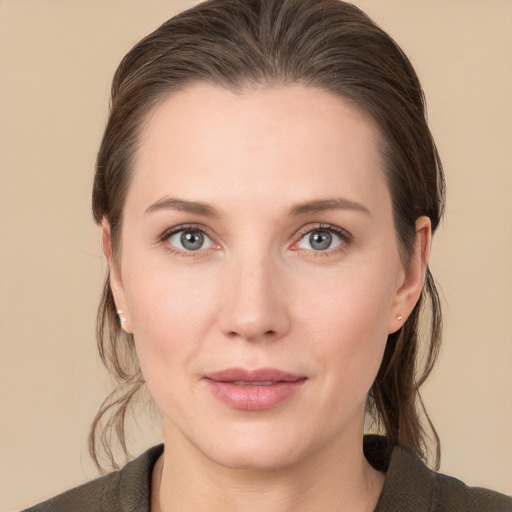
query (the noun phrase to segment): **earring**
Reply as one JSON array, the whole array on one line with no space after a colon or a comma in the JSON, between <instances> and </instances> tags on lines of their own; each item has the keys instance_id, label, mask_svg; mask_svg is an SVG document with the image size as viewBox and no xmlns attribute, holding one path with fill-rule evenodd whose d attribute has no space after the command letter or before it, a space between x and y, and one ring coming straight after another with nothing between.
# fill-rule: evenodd
<instances>
[{"instance_id":1,"label":"earring","mask_svg":"<svg viewBox=\"0 0 512 512\"><path fill-rule=\"evenodd\" d=\"M398 321L402 321L403 319L402 314L401 316L400 314L396 316L396 320Z\"/></svg>"},{"instance_id":2,"label":"earring","mask_svg":"<svg viewBox=\"0 0 512 512\"><path fill-rule=\"evenodd\" d=\"M127 321L126 317L122 316L120 316L124 313L123 310L119 309L118 308L117 313L120 317L121 324L123 324Z\"/></svg>"}]
</instances>

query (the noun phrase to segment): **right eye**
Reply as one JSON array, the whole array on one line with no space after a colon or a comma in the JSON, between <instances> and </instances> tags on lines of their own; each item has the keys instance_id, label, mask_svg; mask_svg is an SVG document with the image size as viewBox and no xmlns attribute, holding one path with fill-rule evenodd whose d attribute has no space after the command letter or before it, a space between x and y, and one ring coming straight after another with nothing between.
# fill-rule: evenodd
<instances>
[{"instance_id":1,"label":"right eye","mask_svg":"<svg viewBox=\"0 0 512 512\"><path fill-rule=\"evenodd\" d=\"M184 228L173 232L166 239L168 244L172 246L175 249L182 252L189 252L213 248L214 244L213 241L208 237L204 231L198 228Z\"/></svg>"}]
</instances>

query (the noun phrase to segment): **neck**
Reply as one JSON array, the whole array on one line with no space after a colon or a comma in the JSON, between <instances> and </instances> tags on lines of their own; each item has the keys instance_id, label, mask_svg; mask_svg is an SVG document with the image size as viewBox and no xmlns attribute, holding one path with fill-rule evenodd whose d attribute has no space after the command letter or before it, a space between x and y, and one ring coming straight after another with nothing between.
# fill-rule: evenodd
<instances>
[{"instance_id":1,"label":"neck","mask_svg":"<svg viewBox=\"0 0 512 512\"><path fill-rule=\"evenodd\" d=\"M282 468L267 470L252 470L228 468L218 464L199 453L191 453L178 443L166 442L165 453L156 465L153 473L152 512L189 512L200 510L207 512L233 511L254 512L264 510L268 512L302 512L316 510L332 510L338 512L370 512L374 510L384 483L385 475L373 469L364 458L361 443L337 442L337 446L330 445L295 464Z\"/></svg>"}]
</instances>

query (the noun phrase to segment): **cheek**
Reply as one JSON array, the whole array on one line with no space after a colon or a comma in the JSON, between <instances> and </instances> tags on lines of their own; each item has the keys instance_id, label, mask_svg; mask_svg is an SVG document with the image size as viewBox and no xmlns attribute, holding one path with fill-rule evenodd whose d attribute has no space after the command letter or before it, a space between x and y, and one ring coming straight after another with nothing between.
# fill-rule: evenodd
<instances>
[{"instance_id":1,"label":"cheek","mask_svg":"<svg viewBox=\"0 0 512 512\"><path fill-rule=\"evenodd\" d=\"M385 257L381 257L379 262L365 261L356 265L348 265L338 271L326 271L322 269L315 273L309 272L308 277L303 279L298 285L294 294L298 297L301 302L299 318L311 319L339 334L345 333L367 332L379 333L378 338L387 337L387 326L396 290L397 272L397 266L390 261L388 265Z\"/></svg>"},{"instance_id":2,"label":"cheek","mask_svg":"<svg viewBox=\"0 0 512 512\"><path fill-rule=\"evenodd\" d=\"M197 357L201 347L201 341L205 339L216 317L217 291L215 281L208 278L200 269L178 268L158 262L152 265L150 260L146 258L144 266L126 266L126 268L143 268L143 271L129 273L124 278L125 290L138 356L144 375L150 386L153 379L171 379L176 369L182 369Z\"/></svg>"},{"instance_id":3,"label":"cheek","mask_svg":"<svg viewBox=\"0 0 512 512\"><path fill-rule=\"evenodd\" d=\"M328 279L318 279L318 283L323 282L323 293L312 292L302 295L301 314L297 318L303 318L304 327L307 332L306 338L316 341L313 356L322 367L328 386L344 390L358 400L363 399L371 386L380 366L386 344L389 316L393 302L394 292L394 274L392 270L388 273L374 271L372 266L367 266L367 271L355 270L341 273Z\"/></svg>"},{"instance_id":4,"label":"cheek","mask_svg":"<svg viewBox=\"0 0 512 512\"><path fill-rule=\"evenodd\" d=\"M324 359L328 365L336 365L350 381L355 382L361 380L371 385L380 365L387 337L387 317L380 313L380 301L376 300L375 295L365 296L352 295L345 300L343 296L339 302L339 308L330 308L329 314L337 320L331 323L331 328L328 337L335 342L328 347L330 354ZM325 372L335 378L338 371Z\"/></svg>"}]
</instances>

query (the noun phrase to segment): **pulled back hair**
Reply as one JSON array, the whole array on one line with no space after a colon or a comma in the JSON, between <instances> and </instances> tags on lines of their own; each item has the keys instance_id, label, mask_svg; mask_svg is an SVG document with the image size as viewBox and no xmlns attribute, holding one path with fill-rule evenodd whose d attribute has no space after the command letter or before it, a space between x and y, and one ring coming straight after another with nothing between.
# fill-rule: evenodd
<instances>
[{"instance_id":1,"label":"pulled back hair","mask_svg":"<svg viewBox=\"0 0 512 512\"><path fill-rule=\"evenodd\" d=\"M406 265L415 245L415 222L421 215L429 216L434 232L442 217L444 201L444 179L440 159L427 124L423 91L412 65L397 44L365 14L354 5L337 0L208 0L170 19L136 45L122 60L113 78L110 114L97 159L92 201L94 218L99 225L106 218L110 225L114 259L120 254L124 202L133 171L133 163L144 122L149 112L170 94L198 82L216 84L237 92L252 86L278 86L296 84L323 89L358 104L372 116L380 130L385 177L391 194L396 237L402 260ZM439 352L442 320L439 297L431 274L428 270L420 299L402 328L389 336L382 363L368 396L367 413L379 432L383 432L392 442L407 447L424 459L428 456L428 436L420 417L424 414L434 441L436 468L440 457L439 439L424 409L419 390L431 371ZM97 319L97 338L100 357L119 386L102 404L93 422L89 439L90 453L99 468L101 451L107 455L110 465L117 467L112 447L117 440L126 455L125 422L127 411L145 382L136 355L133 336L121 330L107 274Z\"/></svg>"}]
</instances>

